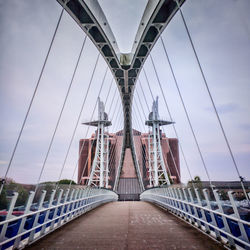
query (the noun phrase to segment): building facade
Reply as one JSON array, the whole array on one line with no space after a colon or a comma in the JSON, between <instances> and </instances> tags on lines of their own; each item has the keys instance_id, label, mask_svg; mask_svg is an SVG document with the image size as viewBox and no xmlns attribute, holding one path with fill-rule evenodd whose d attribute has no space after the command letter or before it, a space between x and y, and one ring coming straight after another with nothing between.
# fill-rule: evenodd
<instances>
[{"instance_id":1,"label":"building facade","mask_svg":"<svg viewBox=\"0 0 250 250\"><path fill-rule=\"evenodd\" d=\"M141 193L133 162L130 148L127 148L125 154L124 163L121 171L118 189L121 200L123 196L128 198L129 194L132 200L133 195ZM175 138L167 138L165 134L161 132L161 144L163 157L168 174L174 184L180 183L180 166L179 157L178 140ZM88 139L81 139L79 146L79 155L80 153L78 171L78 184L87 185L91 171L91 167L94 159L96 144L95 133ZM148 133L142 133L136 130L133 130L133 135L137 158L140 167L140 171L145 188L149 187L149 175L148 152ZM109 133L109 187L113 188L121 154L123 139L123 132L122 130L115 133ZM171 149L170 153L169 145Z\"/></svg>"}]
</instances>

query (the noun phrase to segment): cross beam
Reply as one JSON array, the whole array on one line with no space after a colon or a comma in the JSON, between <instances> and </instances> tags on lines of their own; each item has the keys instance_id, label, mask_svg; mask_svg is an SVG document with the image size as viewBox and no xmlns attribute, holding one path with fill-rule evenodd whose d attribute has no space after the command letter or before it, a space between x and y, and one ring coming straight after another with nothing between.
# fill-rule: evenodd
<instances>
[{"instance_id":1,"label":"cross beam","mask_svg":"<svg viewBox=\"0 0 250 250\"><path fill-rule=\"evenodd\" d=\"M123 164L126 148L131 148L132 156L135 168L142 191L144 188L134 147L132 129L132 121L131 114L134 88L139 74L146 59L157 40L178 9L175 0L149 0L146 7L134 41L131 53L126 54L120 53L116 40L105 16L97 0L57 0L66 10L93 42L106 61L115 79L122 100L124 116L124 130L123 144L120 165L118 168L117 180L114 188L117 189L121 169ZM181 6L185 0L179 0Z\"/></svg>"}]
</instances>

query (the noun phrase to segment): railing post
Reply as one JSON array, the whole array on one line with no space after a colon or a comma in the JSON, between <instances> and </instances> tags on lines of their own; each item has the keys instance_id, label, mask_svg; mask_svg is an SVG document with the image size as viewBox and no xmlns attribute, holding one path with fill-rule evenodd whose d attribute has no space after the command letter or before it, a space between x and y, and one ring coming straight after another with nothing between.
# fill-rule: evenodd
<instances>
[{"instance_id":1,"label":"railing post","mask_svg":"<svg viewBox=\"0 0 250 250\"><path fill-rule=\"evenodd\" d=\"M29 196L25 205L24 215L25 214L26 214L30 212L30 208L32 204L34 197L35 194L34 191L30 191L29 194ZM27 217L23 217L21 220L21 222L18 230L17 235L23 232L24 230L24 226L27 219ZM20 244L21 237L20 237L16 238L16 239L14 243L14 249L19 247L19 242Z\"/></svg>"},{"instance_id":2,"label":"railing post","mask_svg":"<svg viewBox=\"0 0 250 250\"><path fill-rule=\"evenodd\" d=\"M228 195L232 206L234 211L234 216L239 219L241 219L235 202L234 197L233 198L234 191L228 191ZM241 224L243 223L239 221L236 223L238 223L240 230L242 239L245 241L249 243L249 240L245 229L243 224Z\"/></svg>"},{"instance_id":3,"label":"railing post","mask_svg":"<svg viewBox=\"0 0 250 250\"><path fill-rule=\"evenodd\" d=\"M74 195L73 194L72 205L72 210L69 216L69 220L71 220L75 213L74 210L76 206L77 200L76 202L79 193L79 189L76 189Z\"/></svg>"},{"instance_id":4,"label":"railing post","mask_svg":"<svg viewBox=\"0 0 250 250\"><path fill-rule=\"evenodd\" d=\"M68 203L69 201L69 203L67 207L67 209L66 214L70 211L70 206L72 211L73 203L72 203L74 192L75 194L75 189L72 189L70 195ZM64 218L64 222L67 222L69 220L70 214L68 215L65 216L67 217Z\"/></svg>"},{"instance_id":5,"label":"railing post","mask_svg":"<svg viewBox=\"0 0 250 250\"><path fill-rule=\"evenodd\" d=\"M60 189L59 192L57 200L55 205L57 206L58 205L61 203L61 199L63 191L63 189ZM58 207L56 208L55 209L52 219L54 219L58 216L57 215ZM51 222L50 229L51 230L55 229L54 228L55 220L54 220Z\"/></svg>"},{"instance_id":6,"label":"railing post","mask_svg":"<svg viewBox=\"0 0 250 250\"><path fill-rule=\"evenodd\" d=\"M13 211L18 195L17 191L16 193L15 191L13 194L9 205L7 214L5 220L7 220L15 216L12 215ZM8 223L5 223L2 228L0 238L0 242L1 242L6 238L5 236L8 225Z\"/></svg>"},{"instance_id":7,"label":"railing post","mask_svg":"<svg viewBox=\"0 0 250 250\"><path fill-rule=\"evenodd\" d=\"M42 190L41 193L40 199L39 199L37 211L41 210L41 208L42 208L46 193L46 190ZM40 213L36 213L33 225L33 227L36 227L38 224L39 217ZM32 230L29 237L28 243L32 242L34 239L35 234L35 230Z\"/></svg>"},{"instance_id":8,"label":"railing post","mask_svg":"<svg viewBox=\"0 0 250 250\"><path fill-rule=\"evenodd\" d=\"M60 226L63 220L63 216L62 218L61 215L64 214L65 204L67 201L69 193L70 190L68 188L65 193L64 200L63 204L61 209L60 216L57 226L58 228Z\"/></svg>"},{"instance_id":9,"label":"railing post","mask_svg":"<svg viewBox=\"0 0 250 250\"><path fill-rule=\"evenodd\" d=\"M167 198L169 205L173 205L173 201L172 201L169 188L166 189ZM171 208L167 208L170 209L171 211Z\"/></svg>"},{"instance_id":10,"label":"railing post","mask_svg":"<svg viewBox=\"0 0 250 250\"><path fill-rule=\"evenodd\" d=\"M199 216L197 208L194 206L193 206L192 205L195 205L194 199L192 193L191 188L188 188L188 192L190 197L191 203L190 207L191 206L192 206L192 209L193 208L196 219L196 221L199 229L200 227L201 229L201 223L199 219ZM191 209L191 207L189 208Z\"/></svg>"},{"instance_id":11,"label":"railing post","mask_svg":"<svg viewBox=\"0 0 250 250\"><path fill-rule=\"evenodd\" d=\"M77 214L81 214L82 208L81 209L82 205L83 191L84 191L81 187L78 198L79 199L78 204L78 208L79 208L77 212Z\"/></svg>"},{"instance_id":12,"label":"railing post","mask_svg":"<svg viewBox=\"0 0 250 250\"><path fill-rule=\"evenodd\" d=\"M201 208L201 212L202 218L205 222L208 222L203 208L200 196L200 193L198 188L195 188L195 191L198 203L199 204ZM204 222L205 226L204 224L206 231L206 233L210 233L210 229L208 225L205 223Z\"/></svg>"},{"instance_id":13,"label":"railing post","mask_svg":"<svg viewBox=\"0 0 250 250\"><path fill-rule=\"evenodd\" d=\"M169 188L170 190L169 186L166 190L167 195L168 199L169 206L170 205L172 205L172 201L173 202L170 195L170 191ZM170 208L169 207L169 209L170 209Z\"/></svg>"},{"instance_id":14,"label":"railing post","mask_svg":"<svg viewBox=\"0 0 250 250\"><path fill-rule=\"evenodd\" d=\"M218 210L221 214L224 214L224 210L223 210L220 198L218 192L218 190L213 190L214 195L216 202L218 206ZM223 225L224 223L224 229L226 232L231 234L231 232L227 219L222 215ZM228 242L229 240L230 247L235 247L235 243L233 238L229 236L227 236Z\"/></svg>"},{"instance_id":15,"label":"railing post","mask_svg":"<svg viewBox=\"0 0 250 250\"><path fill-rule=\"evenodd\" d=\"M175 203L177 210L176 211L176 215L177 213L180 217L181 216L181 212L177 209L180 209L180 204L178 195L175 188L171 188L173 196L174 200L175 198Z\"/></svg>"},{"instance_id":16,"label":"railing post","mask_svg":"<svg viewBox=\"0 0 250 250\"><path fill-rule=\"evenodd\" d=\"M47 222L48 220L51 209L50 209L53 205L54 198L56 190L54 189L53 189L51 194L50 197L49 203L48 205L48 209L45 213L45 217L44 222ZM40 235L42 235L46 233L47 223L45 223L42 227Z\"/></svg>"},{"instance_id":17,"label":"railing post","mask_svg":"<svg viewBox=\"0 0 250 250\"><path fill-rule=\"evenodd\" d=\"M216 236L217 240L221 240L220 232L216 229L218 227L215 216L214 214L210 203L211 201L209 197L208 191L207 189L203 189L203 193L206 200L207 206L208 207L210 211L210 215L212 220L212 224L217 227L215 228L214 229Z\"/></svg>"},{"instance_id":18,"label":"railing post","mask_svg":"<svg viewBox=\"0 0 250 250\"><path fill-rule=\"evenodd\" d=\"M180 209L184 211L186 210L185 204L183 202L185 199L182 192L181 188L177 188L176 190L178 194L180 202L179 201L180 207ZM184 212L182 212L182 217L186 219L188 219L188 218Z\"/></svg>"},{"instance_id":19,"label":"railing post","mask_svg":"<svg viewBox=\"0 0 250 250\"><path fill-rule=\"evenodd\" d=\"M195 222L194 218L192 216L192 212L191 207L189 203L190 203L188 199L187 192L186 194L187 190L184 188L182 188L184 196L184 200L187 202L186 209L187 213L189 213L191 215L190 218L192 224L196 223ZM188 216L187 219L189 219Z\"/></svg>"},{"instance_id":20,"label":"railing post","mask_svg":"<svg viewBox=\"0 0 250 250\"><path fill-rule=\"evenodd\" d=\"M92 194L92 190L93 189L89 188L87 194L87 198L88 196L87 201L87 211L89 211L90 205L89 205L91 202L91 198L90 198Z\"/></svg>"}]
</instances>

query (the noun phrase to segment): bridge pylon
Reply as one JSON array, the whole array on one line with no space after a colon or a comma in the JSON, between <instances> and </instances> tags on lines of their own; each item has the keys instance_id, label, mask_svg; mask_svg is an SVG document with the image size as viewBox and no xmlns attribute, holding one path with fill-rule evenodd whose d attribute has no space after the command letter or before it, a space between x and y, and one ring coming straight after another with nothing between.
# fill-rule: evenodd
<instances>
[{"instance_id":1,"label":"bridge pylon","mask_svg":"<svg viewBox=\"0 0 250 250\"><path fill-rule=\"evenodd\" d=\"M156 100L153 101L152 110L149 115L149 119L144 123L149 126L148 141L148 155L149 177L149 187L156 187L162 185L166 185L164 184L170 185L170 180L168 175L163 157L161 143L161 133L160 126L168 125L173 123L174 122L167 121L160 119L158 109L158 97L157 95Z\"/></svg>"},{"instance_id":2,"label":"bridge pylon","mask_svg":"<svg viewBox=\"0 0 250 250\"><path fill-rule=\"evenodd\" d=\"M91 170L90 176L88 182L88 186L103 187L108 188L109 174L109 135L107 129L107 127L111 125L111 121L108 120L108 116L106 112L105 114L105 109L104 104L98 97L98 120L84 123L83 124L97 127L96 136L96 145L95 154Z\"/></svg>"}]
</instances>

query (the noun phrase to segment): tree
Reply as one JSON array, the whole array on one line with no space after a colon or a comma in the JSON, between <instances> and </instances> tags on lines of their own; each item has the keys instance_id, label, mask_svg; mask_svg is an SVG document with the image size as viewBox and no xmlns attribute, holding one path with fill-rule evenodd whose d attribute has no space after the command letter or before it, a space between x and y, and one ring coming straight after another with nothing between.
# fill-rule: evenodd
<instances>
[{"instance_id":1,"label":"tree","mask_svg":"<svg viewBox=\"0 0 250 250\"><path fill-rule=\"evenodd\" d=\"M69 185L71 182L72 185L76 185L76 182L72 180L68 179L63 179L59 181L58 184L64 184Z\"/></svg>"},{"instance_id":2,"label":"tree","mask_svg":"<svg viewBox=\"0 0 250 250\"><path fill-rule=\"evenodd\" d=\"M229 200L227 192L224 191L226 190L220 190L219 193L221 199L224 200Z\"/></svg>"},{"instance_id":3,"label":"tree","mask_svg":"<svg viewBox=\"0 0 250 250\"><path fill-rule=\"evenodd\" d=\"M202 190L203 188L201 178L199 176L195 176L193 180L189 181L188 182L187 186L189 187L187 188L191 188L192 195L195 196L196 196L195 192L193 188L194 186L194 188L198 188L198 191L201 195L202 200L204 197Z\"/></svg>"},{"instance_id":4,"label":"tree","mask_svg":"<svg viewBox=\"0 0 250 250\"><path fill-rule=\"evenodd\" d=\"M26 202L28 198L29 194L29 192L20 184L16 183L13 181L8 185L6 186L7 194L9 193L16 192L18 193L18 196L15 206L21 206L25 205Z\"/></svg>"},{"instance_id":5,"label":"tree","mask_svg":"<svg viewBox=\"0 0 250 250\"><path fill-rule=\"evenodd\" d=\"M6 192L6 188L4 187L0 196L0 210L6 209L8 204L7 198L6 195L7 197Z\"/></svg>"}]
</instances>

